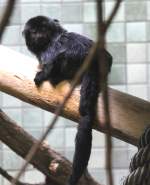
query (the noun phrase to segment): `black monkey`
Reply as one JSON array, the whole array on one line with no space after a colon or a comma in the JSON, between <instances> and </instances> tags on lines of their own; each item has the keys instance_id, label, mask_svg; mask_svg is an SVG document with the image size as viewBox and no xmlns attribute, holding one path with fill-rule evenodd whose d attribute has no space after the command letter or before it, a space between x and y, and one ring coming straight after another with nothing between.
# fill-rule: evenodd
<instances>
[{"instance_id":1,"label":"black monkey","mask_svg":"<svg viewBox=\"0 0 150 185\"><path fill-rule=\"evenodd\" d=\"M39 62L41 66L41 71L36 74L34 81L37 86L41 85L42 82L48 79L53 86L64 80L68 80L69 81L73 79L76 73L82 64L89 51L93 44L93 41L84 36L80 35L76 33L66 31L60 24L58 20L53 19L43 16L36 16L38 17L31 18L26 24L23 32L28 49L37 57ZM85 171L87 166L91 151L92 131L92 124L96 117L98 96L100 91L100 81L98 59L99 54L98 51L87 71L83 75L81 81L81 89L80 94L81 94L79 110L81 117L76 138L75 152L74 156L73 163L72 173L69 179L69 185L76 185L78 181L81 176ZM105 50L106 61L108 64L108 71L109 73L111 68L112 62L112 56Z\"/></svg>"}]
</instances>

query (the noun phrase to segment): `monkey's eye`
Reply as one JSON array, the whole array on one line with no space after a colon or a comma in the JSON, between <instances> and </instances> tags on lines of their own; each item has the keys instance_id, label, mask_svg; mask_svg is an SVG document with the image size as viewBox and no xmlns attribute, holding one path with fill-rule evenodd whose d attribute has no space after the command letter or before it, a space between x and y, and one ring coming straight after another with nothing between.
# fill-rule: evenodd
<instances>
[{"instance_id":1,"label":"monkey's eye","mask_svg":"<svg viewBox=\"0 0 150 185\"><path fill-rule=\"evenodd\" d=\"M55 20L53 21L58 23L60 21L56 19L53 19Z\"/></svg>"}]
</instances>

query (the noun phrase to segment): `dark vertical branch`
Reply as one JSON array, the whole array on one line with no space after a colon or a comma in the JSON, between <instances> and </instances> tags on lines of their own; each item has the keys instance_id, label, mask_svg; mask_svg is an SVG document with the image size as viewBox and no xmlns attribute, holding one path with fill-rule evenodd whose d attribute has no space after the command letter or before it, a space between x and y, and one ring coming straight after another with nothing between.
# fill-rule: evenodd
<instances>
[{"instance_id":1,"label":"dark vertical branch","mask_svg":"<svg viewBox=\"0 0 150 185\"><path fill-rule=\"evenodd\" d=\"M115 4L114 8L111 13L110 16L106 22L106 23L104 22L103 13L103 0L97 0L97 15L98 19L97 23L98 29L98 39L100 55L100 60L99 64L100 70L100 76L102 92L102 100L103 104L105 121L106 125L107 132L106 139L106 167L109 185L113 185L112 165L112 148L111 133L110 120L109 108L108 89L107 85L108 83L107 75L108 71L108 64L107 64L104 52L106 43L105 38L106 33L113 19L117 12L121 2L121 0L116 0L116 4Z\"/></svg>"},{"instance_id":2,"label":"dark vertical branch","mask_svg":"<svg viewBox=\"0 0 150 185\"><path fill-rule=\"evenodd\" d=\"M108 32L107 31L115 16L119 8L122 1L123 0L116 0L116 3L108 19L105 24L105 29L106 31L104 32Z\"/></svg>"},{"instance_id":3,"label":"dark vertical branch","mask_svg":"<svg viewBox=\"0 0 150 185\"><path fill-rule=\"evenodd\" d=\"M100 42L99 40L102 39L101 36L103 32L102 28L103 30L103 0L97 0L97 26L98 40Z\"/></svg>"},{"instance_id":4,"label":"dark vertical branch","mask_svg":"<svg viewBox=\"0 0 150 185\"><path fill-rule=\"evenodd\" d=\"M112 145L110 131L111 133L110 123L109 106L108 97L107 84L108 66L104 52L105 48L105 27L103 15L103 0L97 0L97 15L98 21L97 19L98 33L99 52L100 53L99 60L99 67L100 77L100 81L102 92L102 99L104 110L104 114L107 132L106 137L106 161L107 179L109 185L113 185L112 165L112 154L111 156L112 150Z\"/></svg>"},{"instance_id":5,"label":"dark vertical branch","mask_svg":"<svg viewBox=\"0 0 150 185\"><path fill-rule=\"evenodd\" d=\"M2 19L0 23L0 41L1 43L2 36L6 26L8 23L11 15L13 11L16 0L8 0L8 2L6 8L2 17Z\"/></svg>"}]
</instances>

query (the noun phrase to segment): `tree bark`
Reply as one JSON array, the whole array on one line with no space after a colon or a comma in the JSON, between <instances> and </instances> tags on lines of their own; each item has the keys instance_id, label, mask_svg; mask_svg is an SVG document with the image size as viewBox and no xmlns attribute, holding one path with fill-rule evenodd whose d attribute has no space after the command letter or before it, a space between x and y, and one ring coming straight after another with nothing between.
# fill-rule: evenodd
<instances>
[{"instance_id":1,"label":"tree bark","mask_svg":"<svg viewBox=\"0 0 150 185\"><path fill-rule=\"evenodd\" d=\"M38 88L34 85L33 79L36 73L38 64L36 60L4 47L0 45L1 57L4 59L0 61L0 90L11 95L16 97L24 101L34 105L51 112L54 112L57 107L57 105L61 103L65 95L69 90L70 87L69 84L63 85L65 86L60 85L55 89L47 82L43 83L42 87ZM116 137L131 144L136 145L139 138L145 127L149 124L150 118L150 103L139 98L109 88L110 115L111 119L112 136ZM76 89L75 91L64 108L61 115L66 118L78 122L80 117L78 110L80 94L79 96L79 89ZM98 116L97 120L94 125L94 128L102 132L106 132L105 123L102 104L101 101L101 96L99 100Z\"/></svg>"},{"instance_id":2,"label":"tree bark","mask_svg":"<svg viewBox=\"0 0 150 185\"><path fill-rule=\"evenodd\" d=\"M56 185L65 185L69 176L71 172L71 163L65 158L53 150L47 145L44 142L41 147L38 150L31 162L34 166L35 167L47 176L49 177L51 182ZM25 157L32 146L34 144L38 141L37 140L27 133L12 120L1 110L0 111L0 140L6 144L8 146L15 152L23 158L25 158ZM83 177L80 182L80 185L87 184L95 185L99 185L88 173L87 177Z\"/></svg>"}]
</instances>

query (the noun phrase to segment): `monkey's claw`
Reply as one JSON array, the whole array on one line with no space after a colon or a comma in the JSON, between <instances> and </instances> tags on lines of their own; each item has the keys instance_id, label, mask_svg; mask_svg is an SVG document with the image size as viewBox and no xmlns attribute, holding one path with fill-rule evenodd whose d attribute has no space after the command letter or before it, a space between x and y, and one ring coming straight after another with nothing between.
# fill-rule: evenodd
<instances>
[{"instance_id":1,"label":"monkey's claw","mask_svg":"<svg viewBox=\"0 0 150 185\"><path fill-rule=\"evenodd\" d=\"M38 72L35 77L34 80L35 83L37 87L38 85L38 87L42 84L43 80L42 76L43 76L41 72Z\"/></svg>"},{"instance_id":2,"label":"monkey's claw","mask_svg":"<svg viewBox=\"0 0 150 185\"><path fill-rule=\"evenodd\" d=\"M35 85L39 87L40 86L42 82L38 79L36 78L34 78Z\"/></svg>"}]
</instances>

